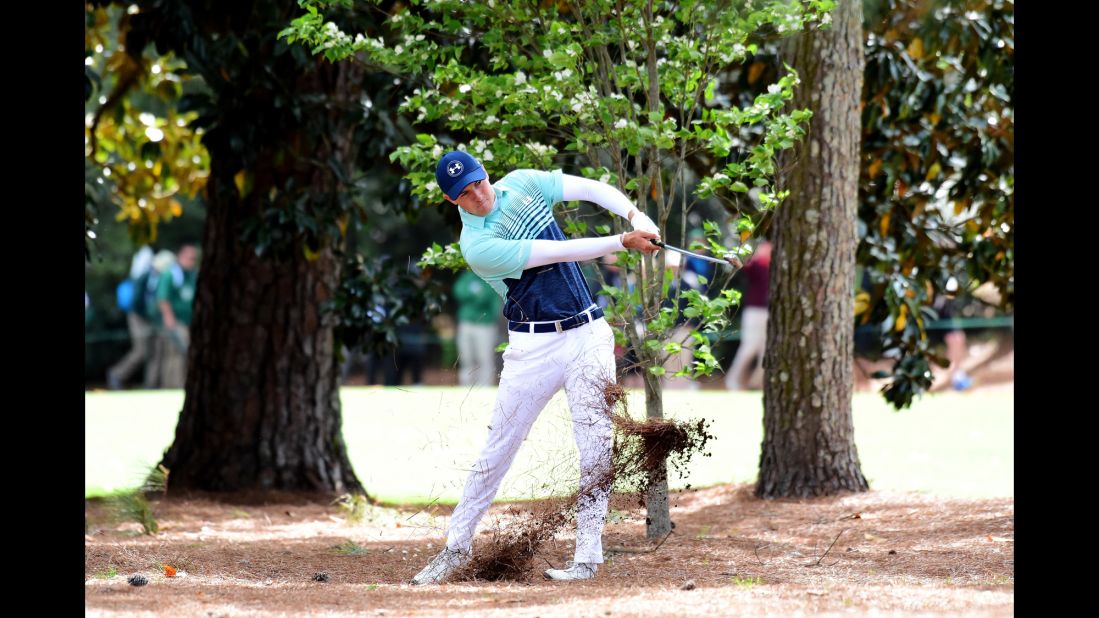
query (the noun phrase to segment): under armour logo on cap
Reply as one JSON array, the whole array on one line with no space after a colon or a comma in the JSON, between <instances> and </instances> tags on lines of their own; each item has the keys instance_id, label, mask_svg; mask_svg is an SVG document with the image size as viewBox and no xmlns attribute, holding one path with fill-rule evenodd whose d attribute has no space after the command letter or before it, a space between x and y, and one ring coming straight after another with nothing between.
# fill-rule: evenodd
<instances>
[{"instance_id":1,"label":"under armour logo on cap","mask_svg":"<svg viewBox=\"0 0 1099 618\"><path fill-rule=\"evenodd\" d=\"M437 163L436 172L436 180L441 190L452 200L457 200L458 195L471 183L487 178L485 171L479 162L471 155L463 151L452 151L443 155Z\"/></svg>"}]
</instances>

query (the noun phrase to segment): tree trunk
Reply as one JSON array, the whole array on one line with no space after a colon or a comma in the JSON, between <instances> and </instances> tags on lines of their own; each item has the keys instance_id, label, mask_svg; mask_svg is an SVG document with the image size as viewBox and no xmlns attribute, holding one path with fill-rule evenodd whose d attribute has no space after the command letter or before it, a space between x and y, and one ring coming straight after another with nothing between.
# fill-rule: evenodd
<instances>
[{"instance_id":1,"label":"tree trunk","mask_svg":"<svg viewBox=\"0 0 1099 618\"><path fill-rule=\"evenodd\" d=\"M773 231L774 254L770 274L770 309L765 357L764 430L757 495L763 497L832 495L844 490L863 491L868 489L855 446L851 407L853 388L853 333L857 200L860 142L859 106L864 66L861 4L859 0L839 0L831 30L806 32L794 42L791 64L803 80L792 105L813 110L808 138L780 162L789 196L777 211Z\"/></svg>"},{"instance_id":2,"label":"tree trunk","mask_svg":"<svg viewBox=\"0 0 1099 618\"><path fill-rule=\"evenodd\" d=\"M251 109L219 109L219 127L206 136L211 162L203 256L195 301L185 398L174 441L161 462L170 470L169 490L192 489L210 491L270 490L336 492L362 492L343 443L333 316L322 312L322 304L333 296L340 278L340 262L334 254L343 238L319 232L310 248L299 229L280 227L292 240L257 257L256 247L242 238L245 224L271 208L298 209L303 199L311 199L309 216L336 205L333 200L342 185L329 165L339 165L347 179L353 166L353 117L342 110L353 103L361 71L350 63L330 64L319 62L298 79L287 79L300 92L325 98L324 112L300 122L280 118L267 124L272 133L245 147L256 149L246 169L241 169L241 157L233 156L234 122ZM279 198L289 185L298 188L298 193ZM242 104L266 107L265 100ZM239 171L251 179L242 183ZM278 114L265 107L262 114Z\"/></svg>"}]
</instances>

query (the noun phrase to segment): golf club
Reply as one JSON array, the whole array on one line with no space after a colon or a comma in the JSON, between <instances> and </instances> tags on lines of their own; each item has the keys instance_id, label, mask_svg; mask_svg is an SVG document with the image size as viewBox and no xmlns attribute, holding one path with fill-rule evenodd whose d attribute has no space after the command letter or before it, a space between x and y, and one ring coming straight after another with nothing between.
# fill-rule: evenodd
<instances>
[{"instance_id":1,"label":"golf club","mask_svg":"<svg viewBox=\"0 0 1099 618\"><path fill-rule=\"evenodd\" d=\"M668 245L661 241L650 239L653 244L665 249L673 251L684 255L698 258L707 261L725 265L737 269L741 268L743 264L737 256L731 255L726 259L719 259L714 257L706 256L691 252L683 249Z\"/></svg>"}]
</instances>

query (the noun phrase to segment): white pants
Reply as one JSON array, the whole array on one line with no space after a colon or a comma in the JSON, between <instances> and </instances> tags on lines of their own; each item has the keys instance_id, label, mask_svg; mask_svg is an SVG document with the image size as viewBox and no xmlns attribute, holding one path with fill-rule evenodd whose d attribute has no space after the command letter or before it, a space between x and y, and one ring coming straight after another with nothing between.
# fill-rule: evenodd
<instances>
[{"instance_id":1,"label":"white pants","mask_svg":"<svg viewBox=\"0 0 1099 618\"><path fill-rule=\"evenodd\" d=\"M612 452L612 422L604 398L604 385L615 382L614 341L611 328L603 318L564 332L538 333L509 332L509 344L503 355L504 364L486 443L471 470L461 498L450 520L447 543L451 549L470 550L478 522L489 507L518 450L541 411L556 392L564 385L572 415L574 435L580 455L580 496L578 502L575 562L603 563L602 538L610 487L598 483L610 471Z\"/></svg>"},{"instance_id":2,"label":"white pants","mask_svg":"<svg viewBox=\"0 0 1099 618\"><path fill-rule=\"evenodd\" d=\"M459 383L463 386L493 386L496 382L495 348L497 343L497 326L493 324L480 324L468 322L458 322L456 340L459 364Z\"/></svg>"},{"instance_id":3,"label":"white pants","mask_svg":"<svg viewBox=\"0 0 1099 618\"><path fill-rule=\"evenodd\" d=\"M740 330L741 338L737 353L725 377L726 388L730 390L739 390L745 387L744 375L747 364L758 355L761 359L765 349L768 315L768 309L763 307L745 307L742 313Z\"/></svg>"}]
</instances>

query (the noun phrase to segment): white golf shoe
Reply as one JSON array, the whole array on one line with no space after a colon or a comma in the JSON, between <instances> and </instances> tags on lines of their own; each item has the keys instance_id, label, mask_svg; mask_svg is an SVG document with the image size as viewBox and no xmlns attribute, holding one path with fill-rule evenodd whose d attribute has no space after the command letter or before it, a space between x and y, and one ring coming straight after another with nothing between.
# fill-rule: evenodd
<instances>
[{"instance_id":1,"label":"white golf shoe","mask_svg":"<svg viewBox=\"0 0 1099 618\"><path fill-rule=\"evenodd\" d=\"M455 549L445 548L434 557L420 572L413 577L410 583L414 585L435 584L443 583L456 571L471 561L471 552L464 552Z\"/></svg>"},{"instance_id":2,"label":"white golf shoe","mask_svg":"<svg viewBox=\"0 0 1099 618\"><path fill-rule=\"evenodd\" d=\"M544 572L545 579L556 580L579 580L590 579L594 577L598 567L593 563L575 563L569 561L564 569L549 569Z\"/></svg>"}]
</instances>

